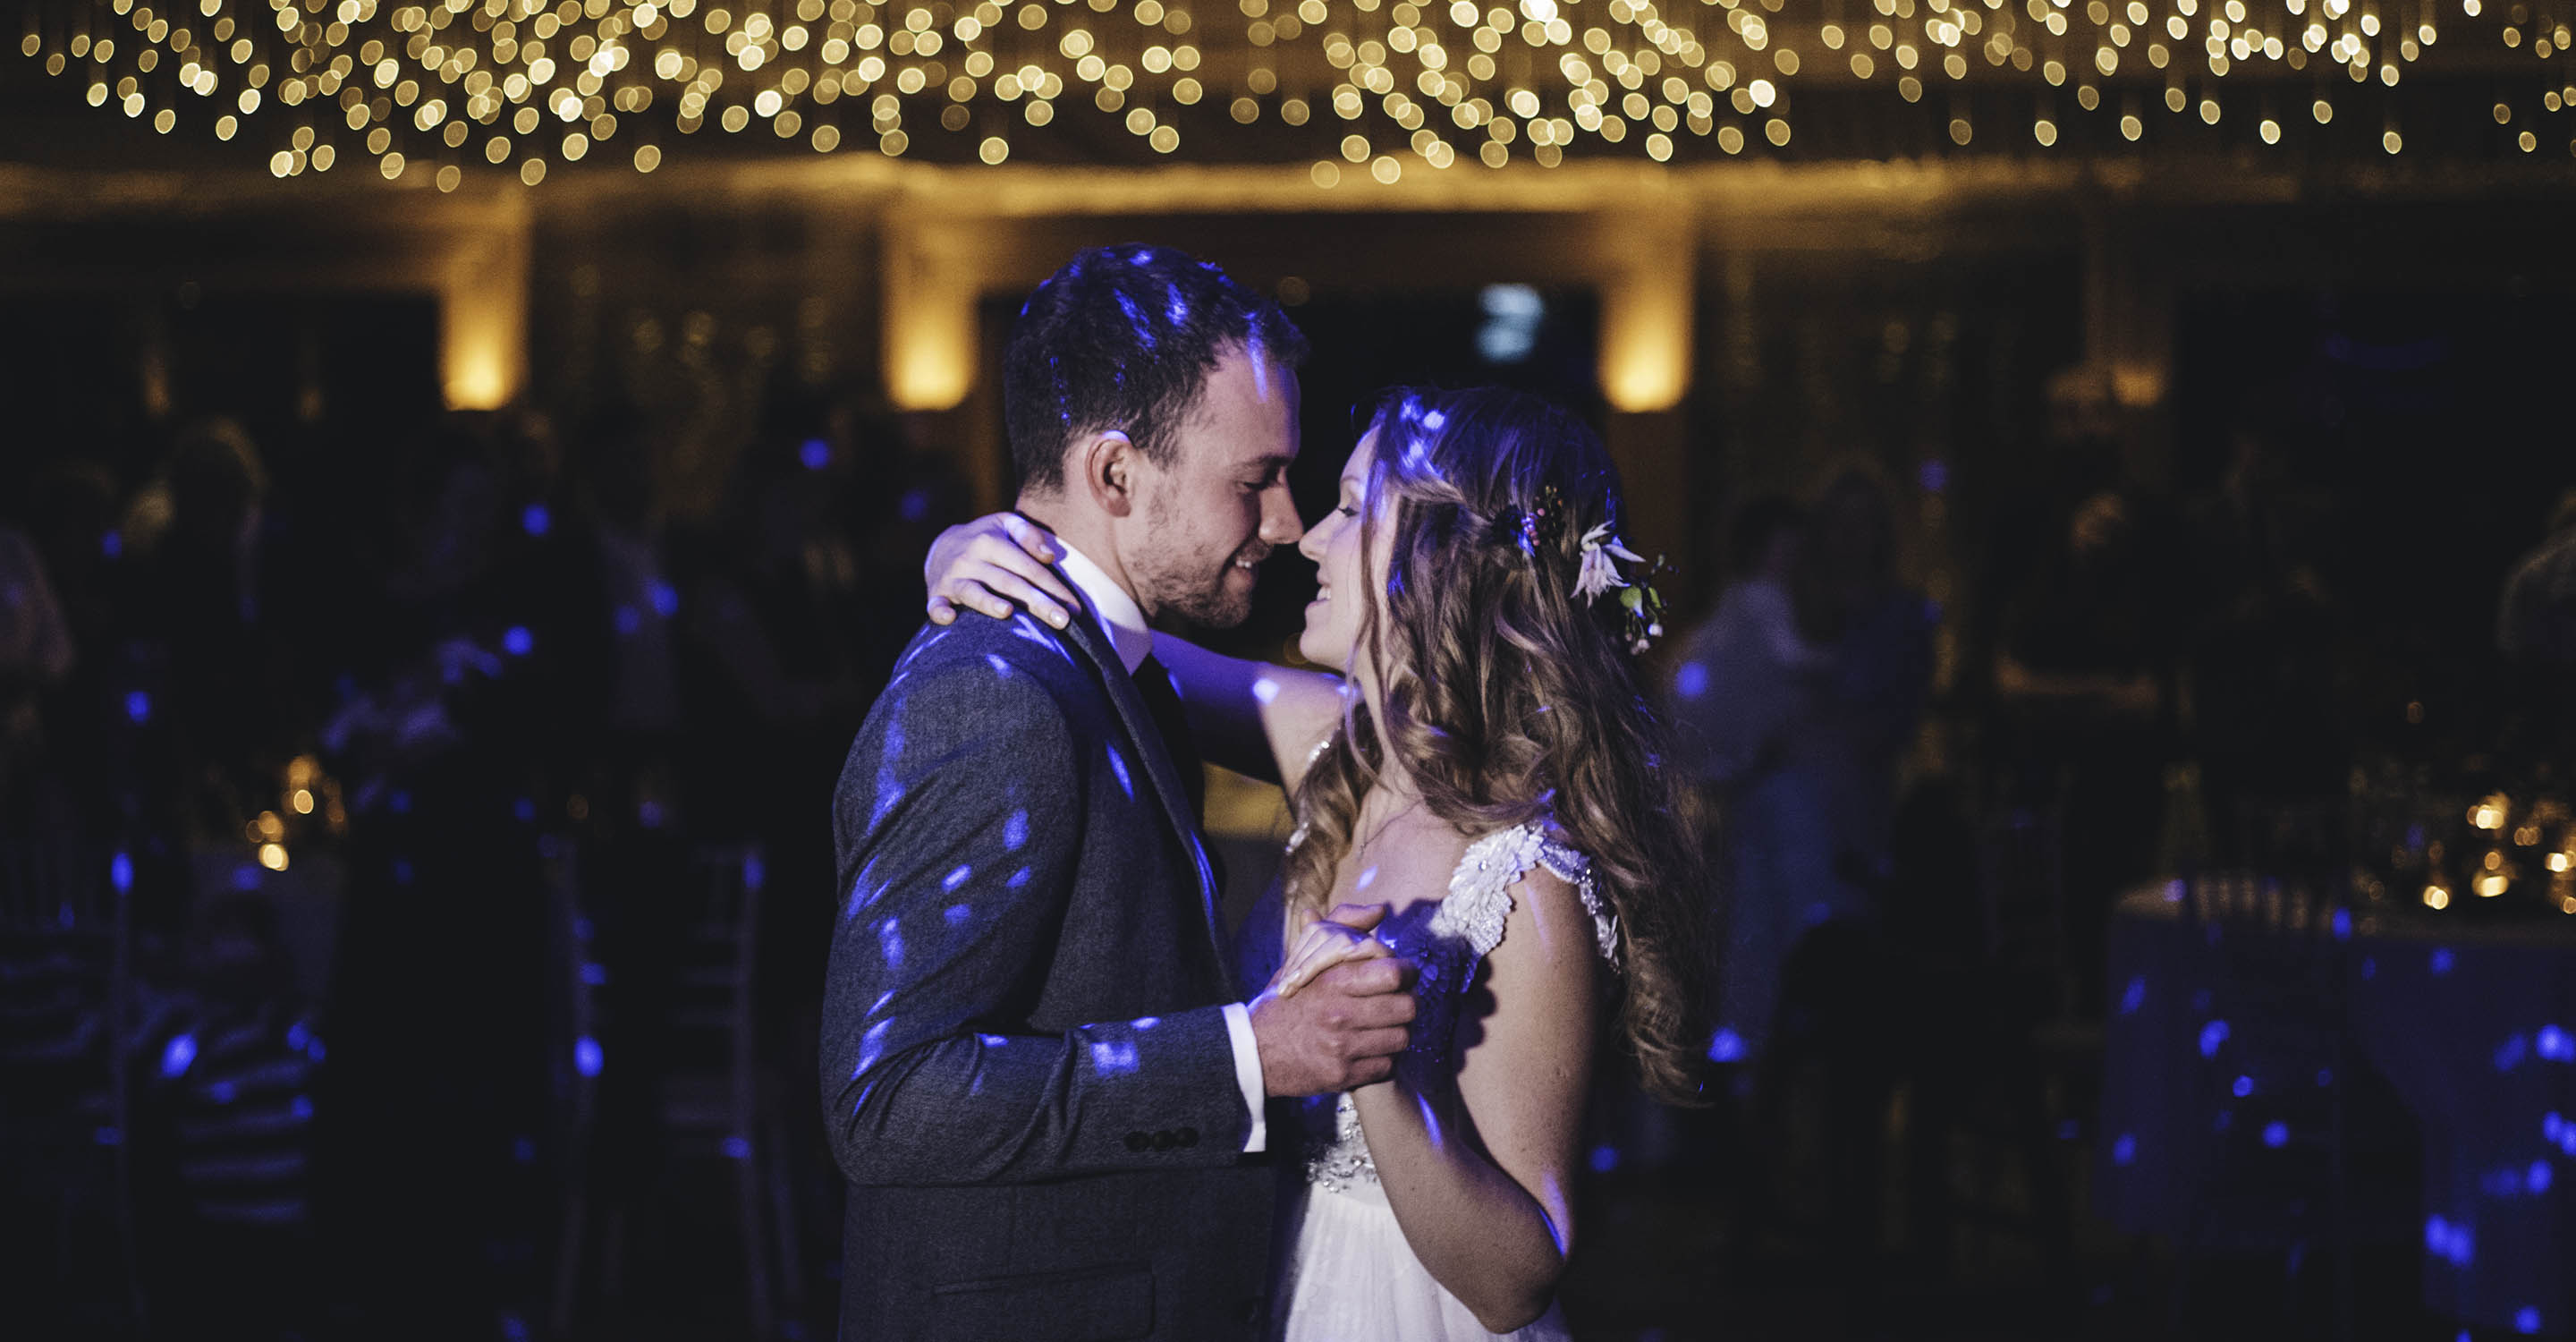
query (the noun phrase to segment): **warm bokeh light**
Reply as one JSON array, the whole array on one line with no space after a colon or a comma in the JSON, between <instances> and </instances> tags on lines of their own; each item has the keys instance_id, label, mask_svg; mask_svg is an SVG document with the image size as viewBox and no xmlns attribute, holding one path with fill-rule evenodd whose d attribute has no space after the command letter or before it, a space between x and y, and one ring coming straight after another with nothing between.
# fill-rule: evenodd
<instances>
[{"instance_id":1,"label":"warm bokeh light","mask_svg":"<svg viewBox=\"0 0 2576 1342\"><path fill-rule=\"evenodd\" d=\"M167 16L133 0L43 0L19 50L51 74L84 82L88 102L181 134L187 99L210 100L245 115L302 117L325 105L325 136L367 134L388 178L411 159L480 171L464 143L496 129L532 137L542 120L582 123L512 172L530 186L617 133L618 120L666 106L679 133L805 139L815 150L907 155L926 130L965 136L958 158L997 164L1009 156L1012 121L1045 128L1063 105L1126 129L1157 154L1177 153L1189 132L1167 113L1212 99L1230 124L1308 127L1316 107L1334 114L1307 132L1318 150L1356 132L1371 144L1406 143L1396 169L1510 161L1520 140L1543 166L1579 152L1671 161L1693 140L1742 153L1750 129L1775 148L1794 142L1799 91L1878 89L1883 65L1899 71L1892 90L1909 105L1946 84L1935 123L1960 148L1976 140L1964 93L2020 85L2037 145L2047 150L2075 139L2051 107L2070 82L2085 113L2104 106L2095 79L2194 89L2200 122L2221 123L2221 84L2330 78L2394 88L2442 37L2442 4L2393 22L2345 0L2137 0L2028 0L1888 5L1852 16L1812 0L1657 4L1654 0L1394 0L1234 0L1203 15L1156 0L1092 0L1085 6L994 0L935 7L801 0L741 12L720 1L534 0L205 0ZM2554 61L2569 48L2567 24L2515 9L2493 62ZM130 39L92 38L93 15ZM2279 123L2266 117L2258 138L2279 144ZM1720 107L1760 121L1720 126ZM659 158L637 150L630 161L648 173ZM328 165L295 161L281 177Z\"/></svg>"}]
</instances>

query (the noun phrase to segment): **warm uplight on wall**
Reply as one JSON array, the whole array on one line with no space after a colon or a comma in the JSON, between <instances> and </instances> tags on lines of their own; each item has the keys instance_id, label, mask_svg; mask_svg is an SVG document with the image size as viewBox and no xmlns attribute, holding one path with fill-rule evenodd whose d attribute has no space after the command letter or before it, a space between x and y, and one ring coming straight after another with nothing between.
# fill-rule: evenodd
<instances>
[{"instance_id":1,"label":"warm uplight on wall","mask_svg":"<svg viewBox=\"0 0 2576 1342\"><path fill-rule=\"evenodd\" d=\"M441 310L441 379L446 402L452 410L486 410L504 407L522 392L527 376L528 241L523 217L497 221L493 227L464 229L451 237L438 269Z\"/></svg>"},{"instance_id":2,"label":"warm uplight on wall","mask_svg":"<svg viewBox=\"0 0 2576 1342\"><path fill-rule=\"evenodd\" d=\"M461 302L451 295L445 315L442 355L442 376L446 402L452 410L488 410L503 407L515 396L525 363L520 331L487 309L496 305Z\"/></svg>"},{"instance_id":3,"label":"warm uplight on wall","mask_svg":"<svg viewBox=\"0 0 2576 1342\"><path fill-rule=\"evenodd\" d=\"M1603 294L1599 374L1606 399L1614 410L1632 413L1667 411L1679 403L1687 389L1692 335L1692 286L1688 275L1657 274L1624 279L1609 286Z\"/></svg>"}]
</instances>

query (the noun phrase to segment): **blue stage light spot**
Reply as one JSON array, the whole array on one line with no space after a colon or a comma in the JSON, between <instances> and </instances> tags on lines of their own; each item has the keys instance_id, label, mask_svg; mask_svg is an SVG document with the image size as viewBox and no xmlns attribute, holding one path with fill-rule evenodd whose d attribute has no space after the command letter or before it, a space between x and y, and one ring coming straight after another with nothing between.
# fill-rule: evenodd
<instances>
[{"instance_id":1,"label":"blue stage light spot","mask_svg":"<svg viewBox=\"0 0 2576 1342\"><path fill-rule=\"evenodd\" d=\"M820 471L830 464L832 455L829 443L820 437L804 440L799 450L799 461L808 471Z\"/></svg>"},{"instance_id":2,"label":"blue stage light spot","mask_svg":"<svg viewBox=\"0 0 2576 1342\"><path fill-rule=\"evenodd\" d=\"M128 693L125 698L125 707L127 715L133 724L142 725L149 720L151 713L151 697L144 691L136 690Z\"/></svg>"},{"instance_id":3,"label":"blue stage light spot","mask_svg":"<svg viewBox=\"0 0 2576 1342\"><path fill-rule=\"evenodd\" d=\"M167 1079L175 1079L185 1073L197 1055L197 1044L192 1034L182 1033L171 1040L165 1048L161 1062L161 1075Z\"/></svg>"},{"instance_id":4,"label":"blue stage light spot","mask_svg":"<svg viewBox=\"0 0 2576 1342\"><path fill-rule=\"evenodd\" d=\"M2213 1020L2204 1026L2199 1036L2199 1048L2205 1058L2214 1058L2229 1037L2230 1028L2225 1020Z\"/></svg>"},{"instance_id":5,"label":"blue stage light spot","mask_svg":"<svg viewBox=\"0 0 2576 1342\"><path fill-rule=\"evenodd\" d=\"M2134 1162L2136 1151L2136 1140L2133 1134L2123 1133L2114 1141L2111 1151L2113 1161L2116 1165L2127 1166Z\"/></svg>"},{"instance_id":6,"label":"blue stage light spot","mask_svg":"<svg viewBox=\"0 0 2576 1342\"><path fill-rule=\"evenodd\" d=\"M585 1078L595 1078L600 1074L604 1061L603 1052L598 1042L590 1036L582 1036L576 1041L574 1059L577 1072Z\"/></svg>"},{"instance_id":7,"label":"blue stage light spot","mask_svg":"<svg viewBox=\"0 0 2576 1342\"><path fill-rule=\"evenodd\" d=\"M530 503L522 510L521 523L524 532L531 537L544 537L551 529L550 510L543 503Z\"/></svg>"},{"instance_id":8,"label":"blue stage light spot","mask_svg":"<svg viewBox=\"0 0 2576 1342\"><path fill-rule=\"evenodd\" d=\"M1602 1145L1594 1148L1590 1154L1590 1167L1595 1173L1606 1174L1615 1170L1620 1162L1620 1153L1614 1146Z\"/></svg>"},{"instance_id":9,"label":"blue stage light spot","mask_svg":"<svg viewBox=\"0 0 2576 1342\"><path fill-rule=\"evenodd\" d=\"M2262 1140L2267 1147L2276 1149L2285 1146L2289 1137L2289 1130L2286 1122L2275 1120L2266 1125L2262 1134Z\"/></svg>"},{"instance_id":10,"label":"blue stage light spot","mask_svg":"<svg viewBox=\"0 0 2576 1342\"><path fill-rule=\"evenodd\" d=\"M502 641L504 650L512 656L526 656L533 650L533 638L531 632L523 626L513 626L505 631Z\"/></svg>"}]
</instances>

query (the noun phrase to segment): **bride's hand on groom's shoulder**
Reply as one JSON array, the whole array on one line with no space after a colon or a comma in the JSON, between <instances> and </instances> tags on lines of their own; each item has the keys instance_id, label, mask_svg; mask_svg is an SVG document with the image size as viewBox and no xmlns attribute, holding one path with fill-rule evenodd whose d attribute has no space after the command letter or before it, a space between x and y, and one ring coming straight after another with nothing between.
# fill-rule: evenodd
<instances>
[{"instance_id":1,"label":"bride's hand on groom's shoulder","mask_svg":"<svg viewBox=\"0 0 2576 1342\"><path fill-rule=\"evenodd\" d=\"M1406 1047L1417 1004L1410 991L1415 966L1365 934L1386 912L1384 907L1345 906L1311 927L1269 988L1251 1003L1250 1013L1266 1089L1273 1096L1290 1097L1334 1093L1384 1081L1392 1072L1393 1058Z\"/></svg>"},{"instance_id":2,"label":"bride's hand on groom's shoulder","mask_svg":"<svg viewBox=\"0 0 2576 1342\"><path fill-rule=\"evenodd\" d=\"M953 623L961 607L1006 620L1018 604L1056 628L1064 628L1077 601L1072 591L1050 566L1064 557L1062 547L1045 529L1016 514L1003 511L948 528L934 540L924 564L928 619L941 626Z\"/></svg>"}]
</instances>

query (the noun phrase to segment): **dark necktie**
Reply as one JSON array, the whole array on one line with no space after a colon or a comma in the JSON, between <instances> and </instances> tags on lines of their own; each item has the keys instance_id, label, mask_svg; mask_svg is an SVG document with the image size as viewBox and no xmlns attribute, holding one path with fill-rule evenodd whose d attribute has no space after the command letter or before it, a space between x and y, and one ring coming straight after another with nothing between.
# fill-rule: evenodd
<instances>
[{"instance_id":1,"label":"dark necktie","mask_svg":"<svg viewBox=\"0 0 2576 1342\"><path fill-rule=\"evenodd\" d=\"M1150 654L1135 669L1134 680L1180 778L1193 822L1204 830L1205 777L1202 762L1187 723L1182 701L1165 667Z\"/></svg>"}]
</instances>

